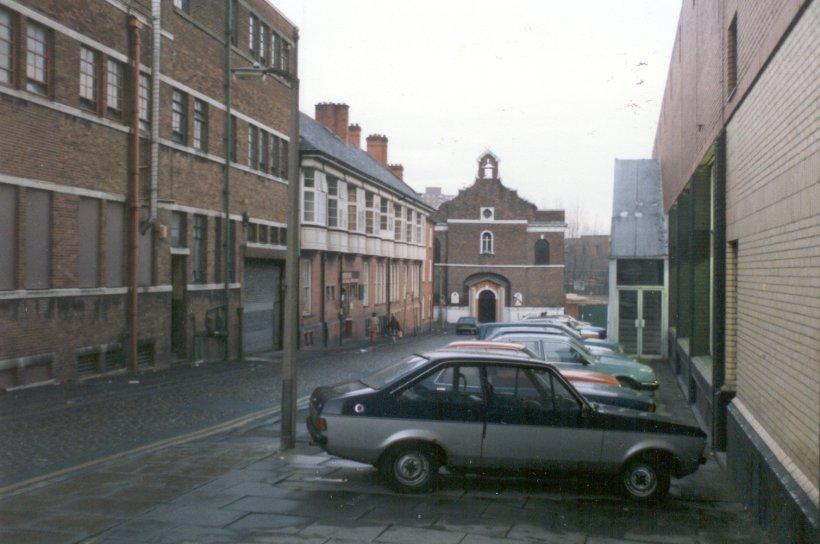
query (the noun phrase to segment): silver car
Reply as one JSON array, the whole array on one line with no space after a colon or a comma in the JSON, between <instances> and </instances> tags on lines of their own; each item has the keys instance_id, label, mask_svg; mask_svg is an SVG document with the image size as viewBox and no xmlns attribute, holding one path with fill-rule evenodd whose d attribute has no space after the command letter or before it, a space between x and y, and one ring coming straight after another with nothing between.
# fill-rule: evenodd
<instances>
[{"instance_id":1,"label":"silver car","mask_svg":"<svg viewBox=\"0 0 820 544\"><path fill-rule=\"evenodd\" d=\"M666 420L653 414L590 404L550 365L510 356L452 351L413 356L358 381L317 388L312 394L307 425L313 439L331 454L376 466L396 491L419 492L431 490L441 466L457 473L490 470L540 471L553 469L598 471L618 475L624 493L637 500L657 500L667 495L671 476L680 477L693 473L704 460L706 434L698 428Z\"/></svg>"}]
</instances>

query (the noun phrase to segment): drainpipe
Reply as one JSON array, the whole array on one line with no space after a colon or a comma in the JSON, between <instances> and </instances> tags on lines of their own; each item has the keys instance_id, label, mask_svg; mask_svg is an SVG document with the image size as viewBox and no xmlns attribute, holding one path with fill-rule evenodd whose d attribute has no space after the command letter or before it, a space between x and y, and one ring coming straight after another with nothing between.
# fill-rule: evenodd
<instances>
[{"instance_id":1,"label":"drainpipe","mask_svg":"<svg viewBox=\"0 0 820 544\"><path fill-rule=\"evenodd\" d=\"M232 49L234 17L232 0L226 0L225 5L226 12L225 41L225 98L226 122L225 151L223 199L224 215L223 221L224 225L223 250L224 260L224 269L223 274L224 284L223 295L225 307L225 333L223 357L224 362L229 360L229 328L228 323L229 315L231 256L232 247L230 214L231 170L231 155L233 148L232 85Z\"/></svg>"},{"instance_id":2,"label":"drainpipe","mask_svg":"<svg viewBox=\"0 0 820 544\"><path fill-rule=\"evenodd\" d=\"M151 113L150 172L150 183L149 216L147 224L142 227L143 232L147 231L148 226L154 225L157 220L157 200L159 165L160 111L160 75L161 71L160 60L161 41L162 37L161 28L161 0L152 0L152 56L151 101L152 109ZM137 92L138 90L138 73L137 71Z\"/></svg>"},{"instance_id":3,"label":"drainpipe","mask_svg":"<svg viewBox=\"0 0 820 544\"><path fill-rule=\"evenodd\" d=\"M320 259L320 316L323 341L323 347L328 348L328 327L326 319L326 300L325 296L326 282L326 252L322 251Z\"/></svg>"},{"instance_id":4,"label":"drainpipe","mask_svg":"<svg viewBox=\"0 0 820 544\"><path fill-rule=\"evenodd\" d=\"M128 351L128 363L130 372L137 372L138 368L137 354L138 350L139 319L138 314L138 243L140 232L139 179L140 166L139 162L140 152L139 115L139 74L141 47L140 33L142 25L137 18L132 16L129 20L129 28L131 32L131 91L130 95L131 103L131 126L128 150L129 162L128 204L129 208L128 241L128 271L129 293L127 321L129 342Z\"/></svg>"}]
</instances>

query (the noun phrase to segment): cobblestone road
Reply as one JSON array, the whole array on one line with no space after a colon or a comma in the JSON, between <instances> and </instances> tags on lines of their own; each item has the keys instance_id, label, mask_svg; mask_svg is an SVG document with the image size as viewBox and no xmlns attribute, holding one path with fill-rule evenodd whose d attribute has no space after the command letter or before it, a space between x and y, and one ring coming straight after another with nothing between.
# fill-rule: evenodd
<instances>
[{"instance_id":1,"label":"cobblestone road","mask_svg":"<svg viewBox=\"0 0 820 544\"><path fill-rule=\"evenodd\" d=\"M0 396L0 487L154 442L205 428L258 411L278 406L280 402L280 362L277 357L267 361L255 360L228 364L216 363L195 367L180 367L137 376L121 375L113 378L88 381L83 383L10 392ZM378 368L407 354L439 347L452 338L439 332L429 335L407 338L396 344L384 343L369 347L300 354L299 373L299 397L308 394L316 386L355 377Z\"/></svg>"}]
</instances>

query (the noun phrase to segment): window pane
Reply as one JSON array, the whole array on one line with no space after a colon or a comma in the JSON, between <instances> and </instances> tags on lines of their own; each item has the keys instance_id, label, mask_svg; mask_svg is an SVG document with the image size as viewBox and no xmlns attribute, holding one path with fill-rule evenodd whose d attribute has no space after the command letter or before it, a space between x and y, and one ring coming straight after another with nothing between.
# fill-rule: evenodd
<instances>
[{"instance_id":1,"label":"window pane","mask_svg":"<svg viewBox=\"0 0 820 544\"><path fill-rule=\"evenodd\" d=\"M118 62L108 58L107 63L107 91L106 96L107 106L109 110L117 111L121 110L121 102L123 78L123 66Z\"/></svg>"},{"instance_id":2,"label":"window pane","mask_svg":"<svg viewBox=\"0 0 820 544\"><path fill-rule=\"evenodd\" d=\"M172 134L175 141L182 143L184 143L186 138L187 124L187 113L185 100L185 96L180 91L174 90L172 93Z\"/></svg>"},{"instance_id":3,"label":"window pane","mask_svg":"<svg viewBox=\"0 0 820 544\"><path fill-rule=\"evenodd\" d=\"M78 275L80 287L94 287L98 285L99 242L99 201L91 198L81 198L79 202L79 213L78 217L79 243Z\"/></svg>"},{"instance_id":4,"label":"window pane","mask_svg":"<svg viewBox=\"0 0 820 544\"><path fill-rule=\"evenodd\" d=\"M180 212L172 212L171 221L171 228L170 243L172 247L183 248L187 246L186 217L184 213Z\"/></svg>"},{"instance_id":5,"label":"window pane","mask_svg":"<svg viewBox=\"0 0 820 544\"><path fill-rule=\"evenodd\" d=\"M195 215L192 235L193 237L192 257L193 271L193 281L199 283L204 282L206 265L205 260L206 256L205 247L206 218L201 215Z\"/></svg>"},{"instance_id":6,"label":"window pane","mask_svg":"<svg viewBox=\"0 0 820 544\"><path fill-rule=\"evenodd\" d=\"M81 46L80 52L79 89L80 98L88 104L92 104L96 102L96 72L95 68L96 58L96 53L90 49Z\"/></svg>"},{"instance_id":7,"label":"window pane","mask_svg":"<svg viewBox=\"0 0 820 544\"><path fill-rule=\"evenodd\" d=\"M51 207L51 195L48 191L32 190L26 190L25 228L25 287L29 289L43 289L50 287L50 245Z\"/></svg>"},{"instance_id":8,"label":"window pane","mask_svg":"<svg viewBox=\"0 0 820 544\"><path fill-rule=\"evenodd\" d=\"M139 259L138 276L138 284L141 286L147 286L152 285L152 270L153 248L153 229L149 229L144 233L140 234L138 242Z\"/></svg>"},{"instance_id":9,"label":"window pane","mask_svg":"<svg viewBox=\"0 0 820 544\"><path fill-rule=\"evenodd\" d=\"M11 290L15 288L15 272L16 268L15 249L17 216L16 187L0 183L0 290ZM1 17L3 12L0 12Z\"/></svg>"},{"instance_id":10,"label":"window pane","mask_svg":"<svg viewBox=\"0 0 820 544\"><path fill-rule=\"evenodd\" d=\"M29 21L27 25L26 46L27 53L26 60L26 74L27 80L26 89L31 92L35 92L41 94L45 94L46 90L47 40L47 31L42 27Z\"/></svg>"},{"instance_id":11,"label":"window pane","mask_svg":"<svg viewBox=\"0 0 820 544\"><path fill-rule=\"evenodd\" d=\"M140 130L144 132L149 132L151 123L150 119L151 99L151 84L150 77L144 74L140 74L139 81L139 118Z\"/></svg>"},{"instance_id":12,"label":"window pane","mask_svg":"<svg viewBox=\"0 0 820 544\"><path fill-rule=\"evenodd\" d=\"M619 259L617 262L617 285L663 285L663 261L655 259Z\"/></svg>"},{"instance_id":13,"label":"window pane","mask_svg":"<svg viewBox=\"0 0 820 544\"><path fill-rule=\"evenodd\" d=\"M202 100L194 99L194 148L205 151L207 146L207 106Z\"/></svg>"},{"instance_id":14,"label":"window pane","mask_svg":"<svg viewBox=\"0 0 820 544\"><path fill-rule=\"evenodd\" d=\"M106 264L105 269L106 281L106 285L112 287L123 286L123 277L124 222L124 204L117 202L106 202L105 211L105 246Z\"/></svg>"},{"instance_id":15,"label":"window pane","mask_svg":"<svg viewBox=\"0 0 820 544\"><path fill-rule=\"evenodd\" d=\"M0 9L0 83L10 83L11 79L12 62L11 58L12 44L11 36L12 36L10 12Z\"/></svg>"}]
</instances>

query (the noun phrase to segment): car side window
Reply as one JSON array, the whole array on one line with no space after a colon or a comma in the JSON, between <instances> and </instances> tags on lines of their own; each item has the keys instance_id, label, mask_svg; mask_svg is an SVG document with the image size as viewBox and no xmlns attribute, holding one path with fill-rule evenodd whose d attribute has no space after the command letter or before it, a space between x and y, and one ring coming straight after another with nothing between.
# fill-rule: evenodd
<instances>
[{"instance_id":1,"label":"car side window","mask_svg":"<svg viewBox=\"0 0 820 544\"><path fill-rule=\"evenodd\" d=\"M483 397L479 368L475 366L453 365L432 372L402 392L400 398L406 400L454 401L464 398L481 401Z\"/></svg>"},{"instance_id":2,"label":"car side window","mask_svg":"<svg viewBox=\"0 0 820 544\"><path fill-rule=\"evenodd\" d=\"M552 411L560 413L571 413L580 412L581 405L576 398L569 390L563 382L552 373L545 370L532 370L532 375L546 391Z\"/></svg>"},{"instance_id":3,"label":"car side window","mask_svg":"<svg viewBox=\"0 0 820 544\"><path fill-rule=\"evenodd\" d=\"M542 344L544 351L545 360L549 361L570 362L579 362L574 354L573 355L572 347L564 343L544 342Z\"/></svg>"},{"instance_id":4,"label":"car side window","mask_svg":"<svg viewBox=\"0 0 820 544\"><path fill-rule=\"evenodd\" d=\"M531 425L572 425L580 411L580 404L560 380L547 370L498 365L487 366L487 375L488 391L491 396L488 423Z\"/></svg>"}]
</instances>

